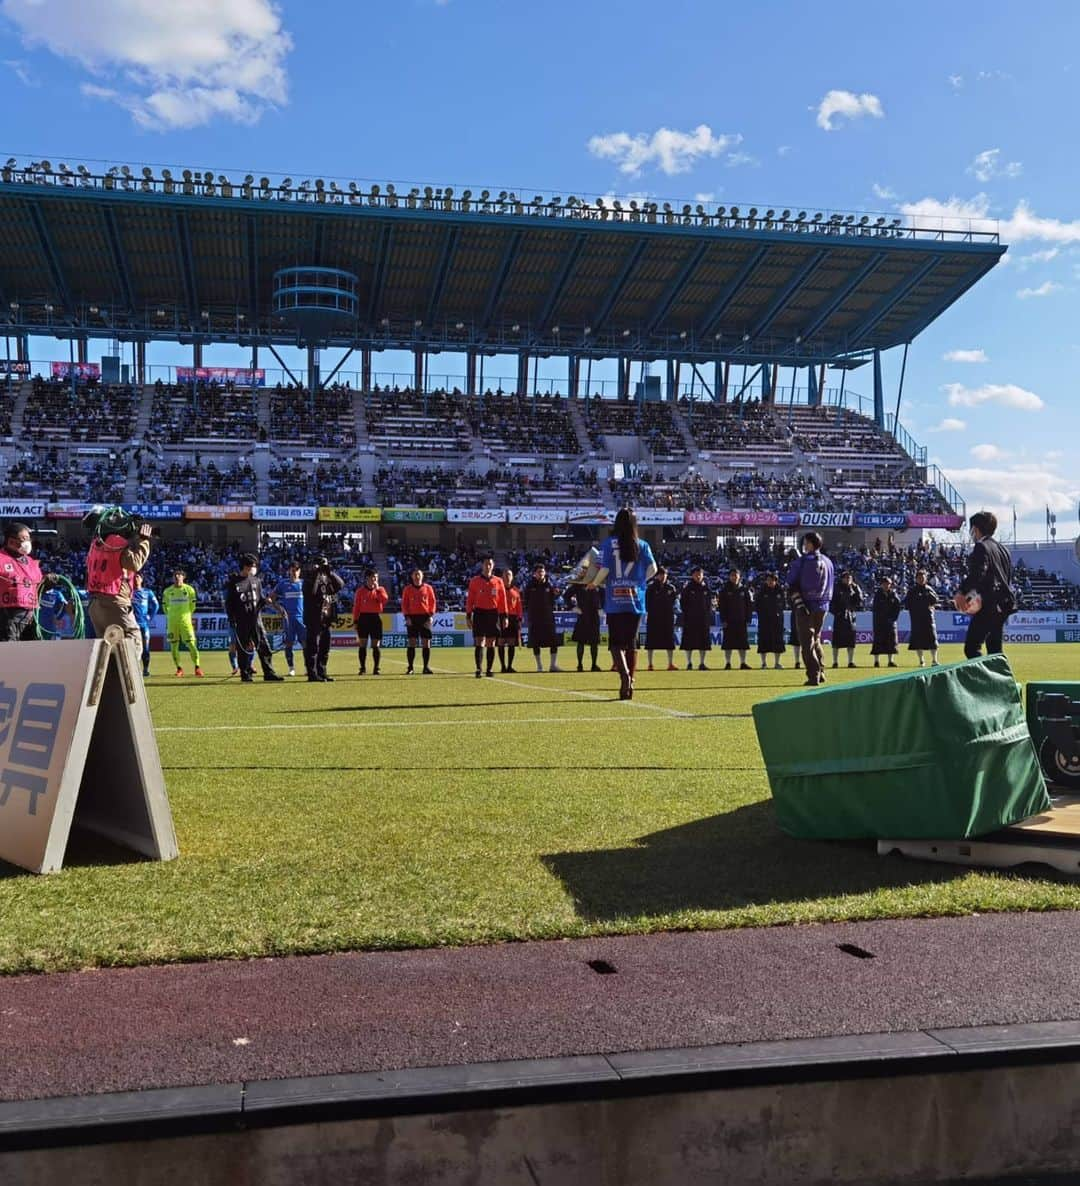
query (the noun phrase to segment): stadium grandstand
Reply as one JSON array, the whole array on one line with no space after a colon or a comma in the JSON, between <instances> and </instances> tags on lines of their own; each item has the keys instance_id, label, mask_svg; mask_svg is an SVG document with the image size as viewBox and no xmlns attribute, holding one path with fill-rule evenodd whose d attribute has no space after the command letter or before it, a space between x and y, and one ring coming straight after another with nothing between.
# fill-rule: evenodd
<instances>
[{"instance_id":1,"label":"stadium grandstand","mask_svg":"<svg viewBox=\"0 0 1080 1186\"><path fill-rule=\"evenodd\" d=\"M176 543L303 539L345 530L363 554L385 557L415 546L516 548L572 548L620 505L635 504L656 544L701 550L787 546L802 523L832 532L837 546L869 546L883 530L907 548L927 530L953 530L966 512L962 499L901 424L904 367L896 392L884 390L882 353L902 349L999 261L1005 250L996 233L871 215L643 202L339 182L119 166L103 170L11 160L0 171L0 313L6 344L0 363L0 490L26 514L66 535L88 503L119 502L148 510ZM150 354L158 342L191 347L190 367L156 366ZM243 351L244 367L205 367L204 350L224 344ZM304 350L300 374L285 364L282 348ZM404 352L412 359L407 374L380 368ZM566 363L563 380L539 377L554 358ZM341 358L324 376L321 359L332 351ZM863 373L871 390L861 394L850 380ZM90 343L108 344L94 361Z\"/></svg>"}]
</instances>

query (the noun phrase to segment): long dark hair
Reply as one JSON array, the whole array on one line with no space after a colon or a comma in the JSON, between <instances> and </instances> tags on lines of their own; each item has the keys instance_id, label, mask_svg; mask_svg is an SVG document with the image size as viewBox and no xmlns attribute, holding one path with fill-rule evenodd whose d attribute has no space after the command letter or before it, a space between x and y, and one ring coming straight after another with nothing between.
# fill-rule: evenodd
<instances>
[{"instance_id":1,"label":"long dark hair","mask_svg":"<svg viewBox=\"0 0 1080 1186\"><path fill-rule=\"evenodd\" d=\"M636 515L630 508L624 507L617 512L611 533L618 541L620 558L624 561L634 562L638 558L639 550L638 532Z\"/></svg>"}]
</instances>

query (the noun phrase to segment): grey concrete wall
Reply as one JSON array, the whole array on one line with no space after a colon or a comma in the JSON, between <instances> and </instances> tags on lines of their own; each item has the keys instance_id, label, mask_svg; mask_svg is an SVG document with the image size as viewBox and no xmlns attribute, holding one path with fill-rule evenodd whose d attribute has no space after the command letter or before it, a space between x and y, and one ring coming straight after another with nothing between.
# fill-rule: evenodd
<instances>
[{"instance_id":1,"label":"grey concrete wall","mask_svg":"<svg viewBox=\"0 0 1080 1186\"><path fill-rule=\"evenodd\" d=\"M0 1181L6 1186L298 1186L416 1186L480 1186L667 1186L749 1182L793 1186L809 1183L906 1183L1080 1170L1080 1063L805 1084L747 1087L629 1099L254 1129L219 1135L0 1154Z\"/></svg>"}]
</instances>

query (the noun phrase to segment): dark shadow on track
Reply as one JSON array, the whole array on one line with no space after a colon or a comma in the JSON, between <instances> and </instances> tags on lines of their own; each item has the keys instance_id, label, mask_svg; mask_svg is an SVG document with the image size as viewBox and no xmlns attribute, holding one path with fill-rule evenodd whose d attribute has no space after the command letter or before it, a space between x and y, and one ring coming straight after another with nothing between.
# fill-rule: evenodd
<instances>
[{"instance_id":1,"label":"dark shadow on track","mask_svg":"<svg viewBox=\"0 0 1080 1186\"><path fill-rule=\"evenodd\" d=\"M662 915L685 910L728 910L744 906L800 901L828 896L863 893L883 888L946 883L968 875L970 868L877 855L874 841L805 841L789 837L777 827L771 799L642 837L637 848L544 854L541 859L572 895L580 918L597 922ZM997 871L997 875L1058 880L1049 868Z\"/></svg>"}]
</instances>

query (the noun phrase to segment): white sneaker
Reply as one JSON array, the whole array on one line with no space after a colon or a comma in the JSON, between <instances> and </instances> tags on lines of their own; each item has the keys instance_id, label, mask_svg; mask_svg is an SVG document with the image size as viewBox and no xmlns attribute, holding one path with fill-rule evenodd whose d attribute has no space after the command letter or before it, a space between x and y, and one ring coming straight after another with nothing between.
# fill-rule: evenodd
<instances>
[{"instance_id":1,"label":"white sneaker","mask_svg":"<svg viewBox=\"0 0 1080 1186\"><path fill-rule=\"evenodd\" d=\"M544 673L544 668L541 660L537 658L536 663L536 668L538 673Z\"/></svg>"},{"instance_id":2,"label":"white sneaker","mask_svg":"<svg viewBox=\"0 0 1080 1186\"><path fill-rule=\"evenodd\" d=\"M287 674L290 676L295 676L295 669L290 667Z\"/></svg>"},{"instance_id":3,"label":"white sneaker","mask_svg":"<svg viewBox=\"0 0 1080 1186\"><path fill-rule=\"evenodd\" d=\"M558 672L562 671L556 660L552 660L549 669L550 672Z\"/></svg>"}]
</instances>

